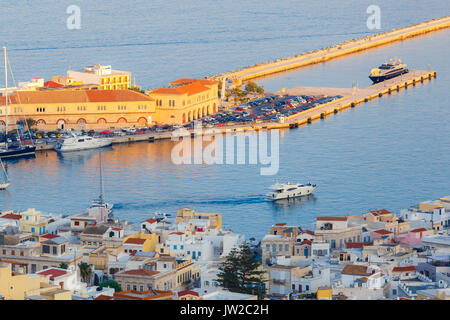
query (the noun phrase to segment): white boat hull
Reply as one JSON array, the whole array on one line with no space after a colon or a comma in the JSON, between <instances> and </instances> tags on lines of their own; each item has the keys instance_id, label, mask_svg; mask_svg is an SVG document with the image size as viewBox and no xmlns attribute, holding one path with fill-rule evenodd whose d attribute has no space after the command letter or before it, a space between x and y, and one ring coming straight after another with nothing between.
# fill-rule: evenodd
<instances>
[{"instance_id":1,"label":"white boat hull","mask_svg":"<svg viewBox=\"0 0 450 320\"><path fill-rule=\"evenodd\" d=\"M10 184L11 183L0 183L0 190L5 190Z\"/></svg>"},{"instance_id":2,"label":"white boat hull","mask_svg":"<svg viewBox=\"0 0 450 320\"><path fill-rule=\"evenodd\" d=\"M312 194L317 187L316 186L308 185L300 187L293 189L295 190L286 190L282 192L271 192L267 193L266 198L267 199L275 201L276 200L293 198L305 196Z\"/></svg>"},{"instance_id":3,"label":"white boat hull","mask_svg":"<svg viewBox=\"0 0 450 320\"><path fill-rule=\"evenodd\" d=\"M61 152L77 151L82 150L93 149L108 146L112 144L112 139L108 138L93 138L88 140L80 137L75 138L71 138L65 139L61 142L59 142L55 148L56 151Z\"/></svg>"}]
</instances>

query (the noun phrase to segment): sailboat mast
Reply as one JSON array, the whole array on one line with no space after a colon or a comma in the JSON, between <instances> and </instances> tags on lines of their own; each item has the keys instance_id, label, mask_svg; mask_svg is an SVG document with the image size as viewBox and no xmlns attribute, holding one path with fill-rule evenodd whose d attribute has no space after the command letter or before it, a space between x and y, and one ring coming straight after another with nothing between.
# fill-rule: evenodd
<instances>
[{"instance_id":1,"label":"sailboat mast","mask_svg":"<svg viewBox=\"0 0 450 320\"><path fill-rule=\"evenodd\" d=\"M104 202L103 197L103 186L102 169L102 164L101 151L99 154L100 170L100 196L99 198L101 203L103 203Z\"/></svg>"},{"instance_id":2,"label":"sailboat mast","mask_svg":"<svg viewBox=\"0 0 450 320\"><path fill-rule=\"evenodd\" d=\"M5 128L6 146L7 144L8 125L8 91L7 93L8 87L8 78L7 73L8 75L7 66L7 57L6 48L7 47L3 46L4 55L5 75L5 119L6 126Z\"/></svg>"},{"instance_id":3,"label":"sailboat mast","mask_svg":"<svg viewBox=\"0 0 450 320\"><path fill-rule=\"evenodd\" d=\"M2 167L2 169L4 173L6 180L6 182L9 182L9 178L5 167L2 160L1 159L0 157L0 163Z\"/></svg>"}]
</instances>

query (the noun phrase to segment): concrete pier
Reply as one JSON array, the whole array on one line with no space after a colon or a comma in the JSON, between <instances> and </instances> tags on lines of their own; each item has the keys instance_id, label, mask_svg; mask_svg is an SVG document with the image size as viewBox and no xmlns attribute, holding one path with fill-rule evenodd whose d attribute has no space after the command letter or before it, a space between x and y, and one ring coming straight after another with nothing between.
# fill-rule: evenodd
<instances>
[{"instance_id":1,"label":"concrete pier","mask_svg":"<svg viewBox=\"0 0 450 320\"><path fill-rule=\"evenodd\" d=\"M243 81L260 77L318 63L322 63L331 59L358 52L364 50L406 39L420 35L450 27L450 16L432 20L406 27L392 30L388 32L373 35L363 38L349 41L330 47L321 49L290 57L281 58L271 62L263 63L233 71L220 74L213 77L215 80L231 79L238 84Z\"/></svg>"}]
</instances>

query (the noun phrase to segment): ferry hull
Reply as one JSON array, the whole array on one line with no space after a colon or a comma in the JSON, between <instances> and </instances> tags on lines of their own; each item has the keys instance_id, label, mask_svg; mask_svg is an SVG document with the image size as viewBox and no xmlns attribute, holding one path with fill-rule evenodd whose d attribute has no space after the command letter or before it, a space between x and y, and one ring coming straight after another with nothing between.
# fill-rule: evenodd
<instances>
[{"instance_id":1,"label":"ferry hull","mask_svg":"<svg viewBox=\"0 0 450 320\"><path fill-rule=\"evenodd\" d=\"M399 70L390 74L375 76L370 75L369 77L373 82L374 83L378 83L401 75L409 72L408 69L401 69L403 70Z\"/></svg>"}]
</instances>

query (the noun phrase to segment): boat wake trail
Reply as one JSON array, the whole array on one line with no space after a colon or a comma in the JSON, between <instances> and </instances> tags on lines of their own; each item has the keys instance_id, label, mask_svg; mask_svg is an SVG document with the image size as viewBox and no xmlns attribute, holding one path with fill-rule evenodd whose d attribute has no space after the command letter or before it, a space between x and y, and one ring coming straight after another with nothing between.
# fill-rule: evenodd
<instances>
[{"instance_id":1,"label":"boat wake trail","mask_svg":"<svg viewBox=\"0 0 450 320\"><path fill-rule=\"evenodd\" d=\"M180 208L184 206L193 207L196 205L240 205L265 202L267 201L264 197L264 195L253 195L243 198L233 198L215 199L197 200L193 199L166 201L157 201L144 203L140 202L130 202L114 203L114 210L127 210L150 209L160 209L166 207L180 207Z\"/></svg>"}]
</instances>

